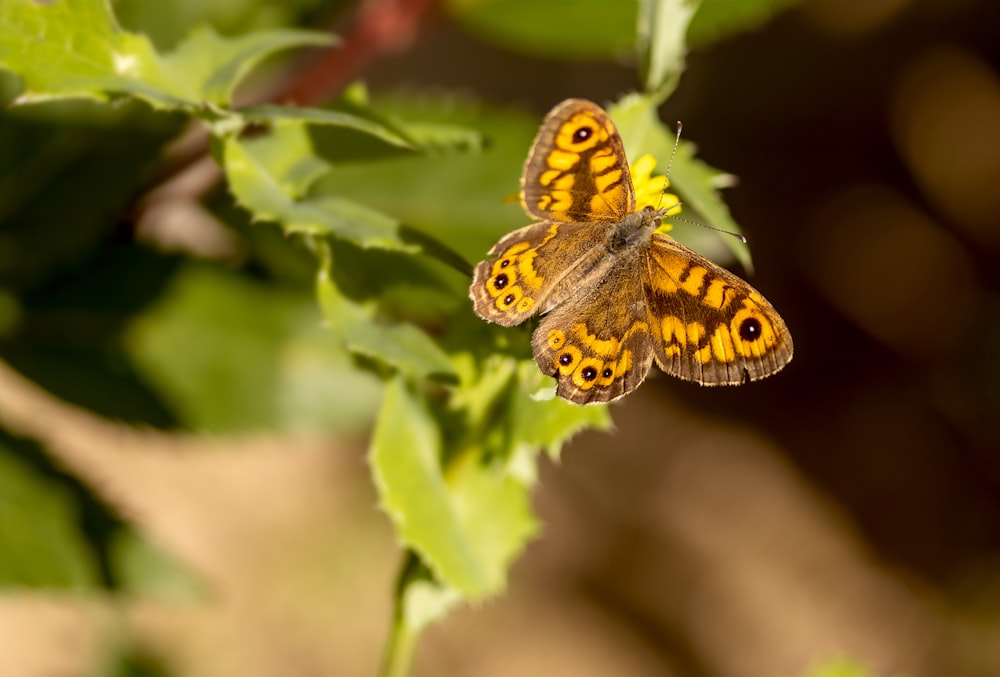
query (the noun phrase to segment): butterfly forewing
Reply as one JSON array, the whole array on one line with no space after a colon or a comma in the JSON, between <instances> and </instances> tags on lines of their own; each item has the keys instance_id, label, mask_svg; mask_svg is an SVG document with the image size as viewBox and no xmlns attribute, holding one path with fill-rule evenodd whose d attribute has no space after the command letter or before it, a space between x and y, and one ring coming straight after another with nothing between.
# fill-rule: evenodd
<instances>
[{"instance_id":1,"label":"butterfly forewing","mask_svg":"<svg viewBox=\"0 0 1000 677\"><path fill-rule=\"evenodd\" d=\"M635 209L634 191L621 139L612 121L600 107L588 101L572 98L556 106L546 118L532 147L525 165L522 181L522 200L527 211L535 218L583 222L616 220Z\"/></svg>"}]
</instances>

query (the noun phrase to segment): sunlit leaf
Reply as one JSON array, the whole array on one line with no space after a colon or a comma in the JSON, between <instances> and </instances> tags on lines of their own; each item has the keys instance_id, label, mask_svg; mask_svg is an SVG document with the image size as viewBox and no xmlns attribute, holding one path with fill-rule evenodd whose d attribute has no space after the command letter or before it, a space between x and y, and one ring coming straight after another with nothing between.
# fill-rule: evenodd
<instances>
[{"instance_id":1,"label":"sunlit leaf","mask_svg":"<svg viewBox=\"0 0 1000 677\"><path fill-rule=\"evenodd\" d=\"M299 122L277 125L270 134L251 139L228 137L223 142L222 158L230 188L239 204L251 212L256 219L278 222L286 232L332 235L355 243L363 248L372 247L415 251L419 248L405 240L401 234L401 224L394 219L350 200L338 197L300 198L313 181L326 170L326 164L313 153L306 124Z\"/></svg>"},{"instance_id":2,"label":"sunlit leaf","mask_svg":"<svg viewBox=\"0 0 1000 677\"><path fill-rule=\"evenodd\" d=\"M640 0L637 30L637 42L645 85L645 91L659 101L665 100L676 87L684 68L687 51L686 36L688 26L699 5L699 0Z\"/></svg>"},{"instance_id":3,"label":"sunlit leaf","mask_svg":"<svg viewBox=\"0 0 1000 677\"><path fill-rule=\"evenodd\" d=\"M329 248L320 246L324 254L317 280L317 292L324 317L330 330L350 352L371 358L413 377L424 378L435 376L453 380L454 369L447 356L426 333L411 324L390 322L377 318L377 308L374 300L359 302L345 296L334 281L333 270L334 262Z\"/></svg>"},{"instance_id":4,"label":"sunlit leaf","mask_svg":"<svg viewBox=\"0 0 1000 677\"><path fill-rule=\"evenodd\" d=\"M507 567L538 527L531 513L527 486L505 471L503 463L491 463L471 455L452 460L446 470L442 467L444 448L438 424L424 402L399 378L388 384L371 447L371 462L383 507L395 523L398 535L406 545L416 551L440 580L460 591L466 598L475 599L497 593L505 585Z\"/></svg>"},{"instance_id":5,"label":"sunlit leaf","mask_svg":"<svg viewBox=\"0 0 1000 677\"><path fill-rule=\"evenodd\" d=\"M113 17L108 0L60 0L56 2L40 2L33 0L5 0L0 30L0 66L22 77L24 90L19 100L24 102L58 98L80 97L103 100L115 95L132 95L158 108L184 108L195 111L204 104L227 105L234 88L256 64L273 53L294 47L330 45L331 39L327 34L295 30L270 30L247 34L236 38L223 38L207 27L197 29L170 54L160 56L145 35L123 31Z\"/></svg>"}]
</instances>

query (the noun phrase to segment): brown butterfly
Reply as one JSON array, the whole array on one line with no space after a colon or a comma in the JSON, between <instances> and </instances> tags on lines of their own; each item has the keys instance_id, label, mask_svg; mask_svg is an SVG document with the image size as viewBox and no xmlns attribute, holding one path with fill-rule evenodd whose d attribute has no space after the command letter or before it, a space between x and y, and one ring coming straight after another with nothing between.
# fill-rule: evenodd
<instances>
[{"instance_id":1,"label":"brown butterfly","mask_svg":"<svg viewBox=\"0 0 1000 677\"><path fill-rule=\"evenodd\" d=\"M630 393L644 380L654 359L666 373L705 385L734 385L776 374L792 358L793 348L788 328L772 306L748 283L667 236L655 232L667 210L648 207L637 211L634 186L619 133L607 113L589 100L569 99L557 105L547 116L529 152L521 182L521 200L529 215L541 220L506 235L489 251L490 258L477 265L469 292L479 317L506 326L518 325L536 314L544 316L531 339L535 360L543 372L557 379L557 395L578 404L610 401Z\"/></svg>"}]
</instances>

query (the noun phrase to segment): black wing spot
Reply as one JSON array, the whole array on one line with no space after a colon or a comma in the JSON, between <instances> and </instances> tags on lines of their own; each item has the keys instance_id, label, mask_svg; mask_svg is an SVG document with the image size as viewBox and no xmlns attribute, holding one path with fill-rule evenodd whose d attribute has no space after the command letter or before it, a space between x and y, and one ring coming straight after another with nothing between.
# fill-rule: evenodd
<instances>
[{"instance_id":1,"label":"black wing spot","mask_svg":"<svg viewBox=\"0 0 1000 677\"><path fill-rule=\"evenodd\" d=\"M584 126L575 130L572 136L572 142L575 144L579 144L588 140L592 135L594 130L590 127Z\"/></svg>"},{"instance_id":2,"label":"black wing spot","mask_svg":"<svg viewBox=\"0 0 1000 677\"><path fill-rule=\"evenodd\" d=\"M751 317L746 319L740 324L739 331L739 335L744 341L753 342L760 338L762 331L762 327L760 322L757 318Z\"/></svg>"}]
</instances>

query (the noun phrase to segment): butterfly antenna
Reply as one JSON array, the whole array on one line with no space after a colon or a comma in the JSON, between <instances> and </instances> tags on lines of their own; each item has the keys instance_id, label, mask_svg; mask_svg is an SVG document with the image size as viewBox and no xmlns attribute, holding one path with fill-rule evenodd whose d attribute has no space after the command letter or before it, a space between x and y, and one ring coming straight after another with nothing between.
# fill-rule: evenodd
<instances>
[{"instance_id":1,"label":"butterfly antenna","mask_svg":"<svg viewBox=\"0 0 1000 677\"><path fill-rule=\"evenodd\" d=\"M682 130L682 122L677 120L676 128L675 142L673 146L666 170L666 176L669 181L672 164L674 160L681 136Z\"/></svg>"},{"instance_id":2,"label":"butterfly antenna","mask_svg":"<svg viewBox=\"0 0 1000 677\"><path fill-rule=\"evenodd\" d=\"M747 244L747 238L742 234L726 230L697 221L680 216L674 216L672 219L701 227L735 237L743 244ZM677 121L675 140L667 166L665 175L669 183L670 174L672 166L680 141L683 126L681 121ZM677 206L683 205L682 201L678 200Z\"/></svg>"},{"instance_id":3,"label":"butterfly antenna","mask_svg":"<svg viewBox=\"0 0 1000 677\"><path fill-rule=\"evenodd\" d=\"M680 139L682 130L682 125L681 121L677 121L675 140L671 152L665 172L665 175L668 185L673 161L676 154ZM662 201L666 190L661 193L659 203L657 204L657 208L662 208ZM677 202L669 208L679 207L683 205L683 202L678 198Z\"/></svg>"}]
</instances>

